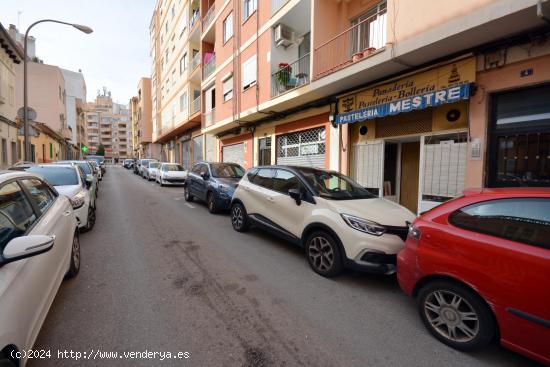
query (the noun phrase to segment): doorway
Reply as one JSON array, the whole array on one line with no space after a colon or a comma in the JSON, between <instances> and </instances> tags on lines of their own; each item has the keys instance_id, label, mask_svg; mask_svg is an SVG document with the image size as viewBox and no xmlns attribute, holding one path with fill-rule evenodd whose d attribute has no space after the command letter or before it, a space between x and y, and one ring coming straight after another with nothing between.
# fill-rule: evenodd
<instances>
[{"instance_id":1,"label":"doorway","mask_svg":"<svg viewBox=\"0 0 550 367\"><path fill-rule=\"evenodd\" d=\"M401 143L401 164L400 187L400 204L406 207L414 213L417 213L418 207L419 172L420 154L420 141L414 142Z\"/></svg>"}]
</instances>

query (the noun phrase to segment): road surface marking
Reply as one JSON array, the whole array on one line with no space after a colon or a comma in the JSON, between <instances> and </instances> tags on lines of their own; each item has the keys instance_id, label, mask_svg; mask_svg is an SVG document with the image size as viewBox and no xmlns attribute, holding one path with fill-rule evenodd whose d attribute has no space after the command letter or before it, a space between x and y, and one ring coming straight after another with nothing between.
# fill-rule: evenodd
<instances>
[{"instance_id":1,"label":"road surface marking","mask_svg":"<svg viewBox=\"0 0 550 367\"><path fill-rule=\"evenodd\" d=\"M194 206L188 203L185 203L186 206L190 208L194 209Z\"/></svg>"}]
</instances>

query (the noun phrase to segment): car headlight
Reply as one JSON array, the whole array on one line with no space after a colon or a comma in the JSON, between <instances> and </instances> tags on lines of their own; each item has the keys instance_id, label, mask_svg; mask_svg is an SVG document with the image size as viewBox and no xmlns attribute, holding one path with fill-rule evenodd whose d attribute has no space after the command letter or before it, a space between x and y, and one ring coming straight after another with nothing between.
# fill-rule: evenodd
<instances>
[{"instance_id":1,"label":"car headlight","mask_svg":"<svg viewBox=\"0 0 550 367\"><path fill-rule=\"evenodd\" d=\"M386 232L386 228L379 224L375 222L364 219L350 215L346 214L341 214L342 217L347 224L352 228L359 231L373 235L377 236L381 236Z\"/></svg>"},{"instance_id":2,"label":"car headlight","mask_svg":"<svg viewBox=\"0 0 550 367\"><path fill-rule=\"evenodd\" d=\"M85 202L86 195L84 191L82 190L81 190L73 196L69 198L69 202L70 201L73 208L73 209L77 209L83 206Z\"/></svg>"}]
</instances>

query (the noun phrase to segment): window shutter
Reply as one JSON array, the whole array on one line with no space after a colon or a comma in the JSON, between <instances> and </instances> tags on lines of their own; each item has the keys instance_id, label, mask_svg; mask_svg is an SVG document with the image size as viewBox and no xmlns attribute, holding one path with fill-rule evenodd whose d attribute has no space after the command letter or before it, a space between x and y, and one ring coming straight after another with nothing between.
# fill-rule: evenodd
<instances>
[{"instance_id":1,"label":"window shutter","mask_svg":"<svg viewBox=\"0 0 550 367\"><path fill-rule=\"evenodd\" d=\"M253 56L243 63L242 82L243 89L247 89L252 83L256 81L256 72L257 56L255 55Z\"/></svg>"}]
</instances>

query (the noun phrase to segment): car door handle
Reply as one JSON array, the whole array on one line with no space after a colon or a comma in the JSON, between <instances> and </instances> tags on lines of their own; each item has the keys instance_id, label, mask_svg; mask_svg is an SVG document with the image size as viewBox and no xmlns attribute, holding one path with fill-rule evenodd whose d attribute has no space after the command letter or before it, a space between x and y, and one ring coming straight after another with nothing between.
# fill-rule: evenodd
<instances>
[{"instance_id":1,"label":"car door handle","mask_svg":"<svg viewBox=\"0 0 550 367\"><path fill-rule=\"evenodd\" d=\"M72 210L68 210L64 212L63 215L66 216L70 215L72 212Z\"/></svg>"},{"instance_id":2,"label":"car door handle","mask_svg":"<svg viewBox=\"0 0 550 367\"><path fill-rule=\"evenodd\" d=\"M267 197L267 199L268 201L273 203L274 202L274 198L272 197Z\"/></svg>"},{"instance_id":3,"label":"car door handle","mask_svg":"<svg viewBox=\"0 0 550 367\"><path fill-rule=\"evenodd\" d=\"M250 188L247 186L243 186L246 191L250 191Z\"/></svg>"}]
</instances>

